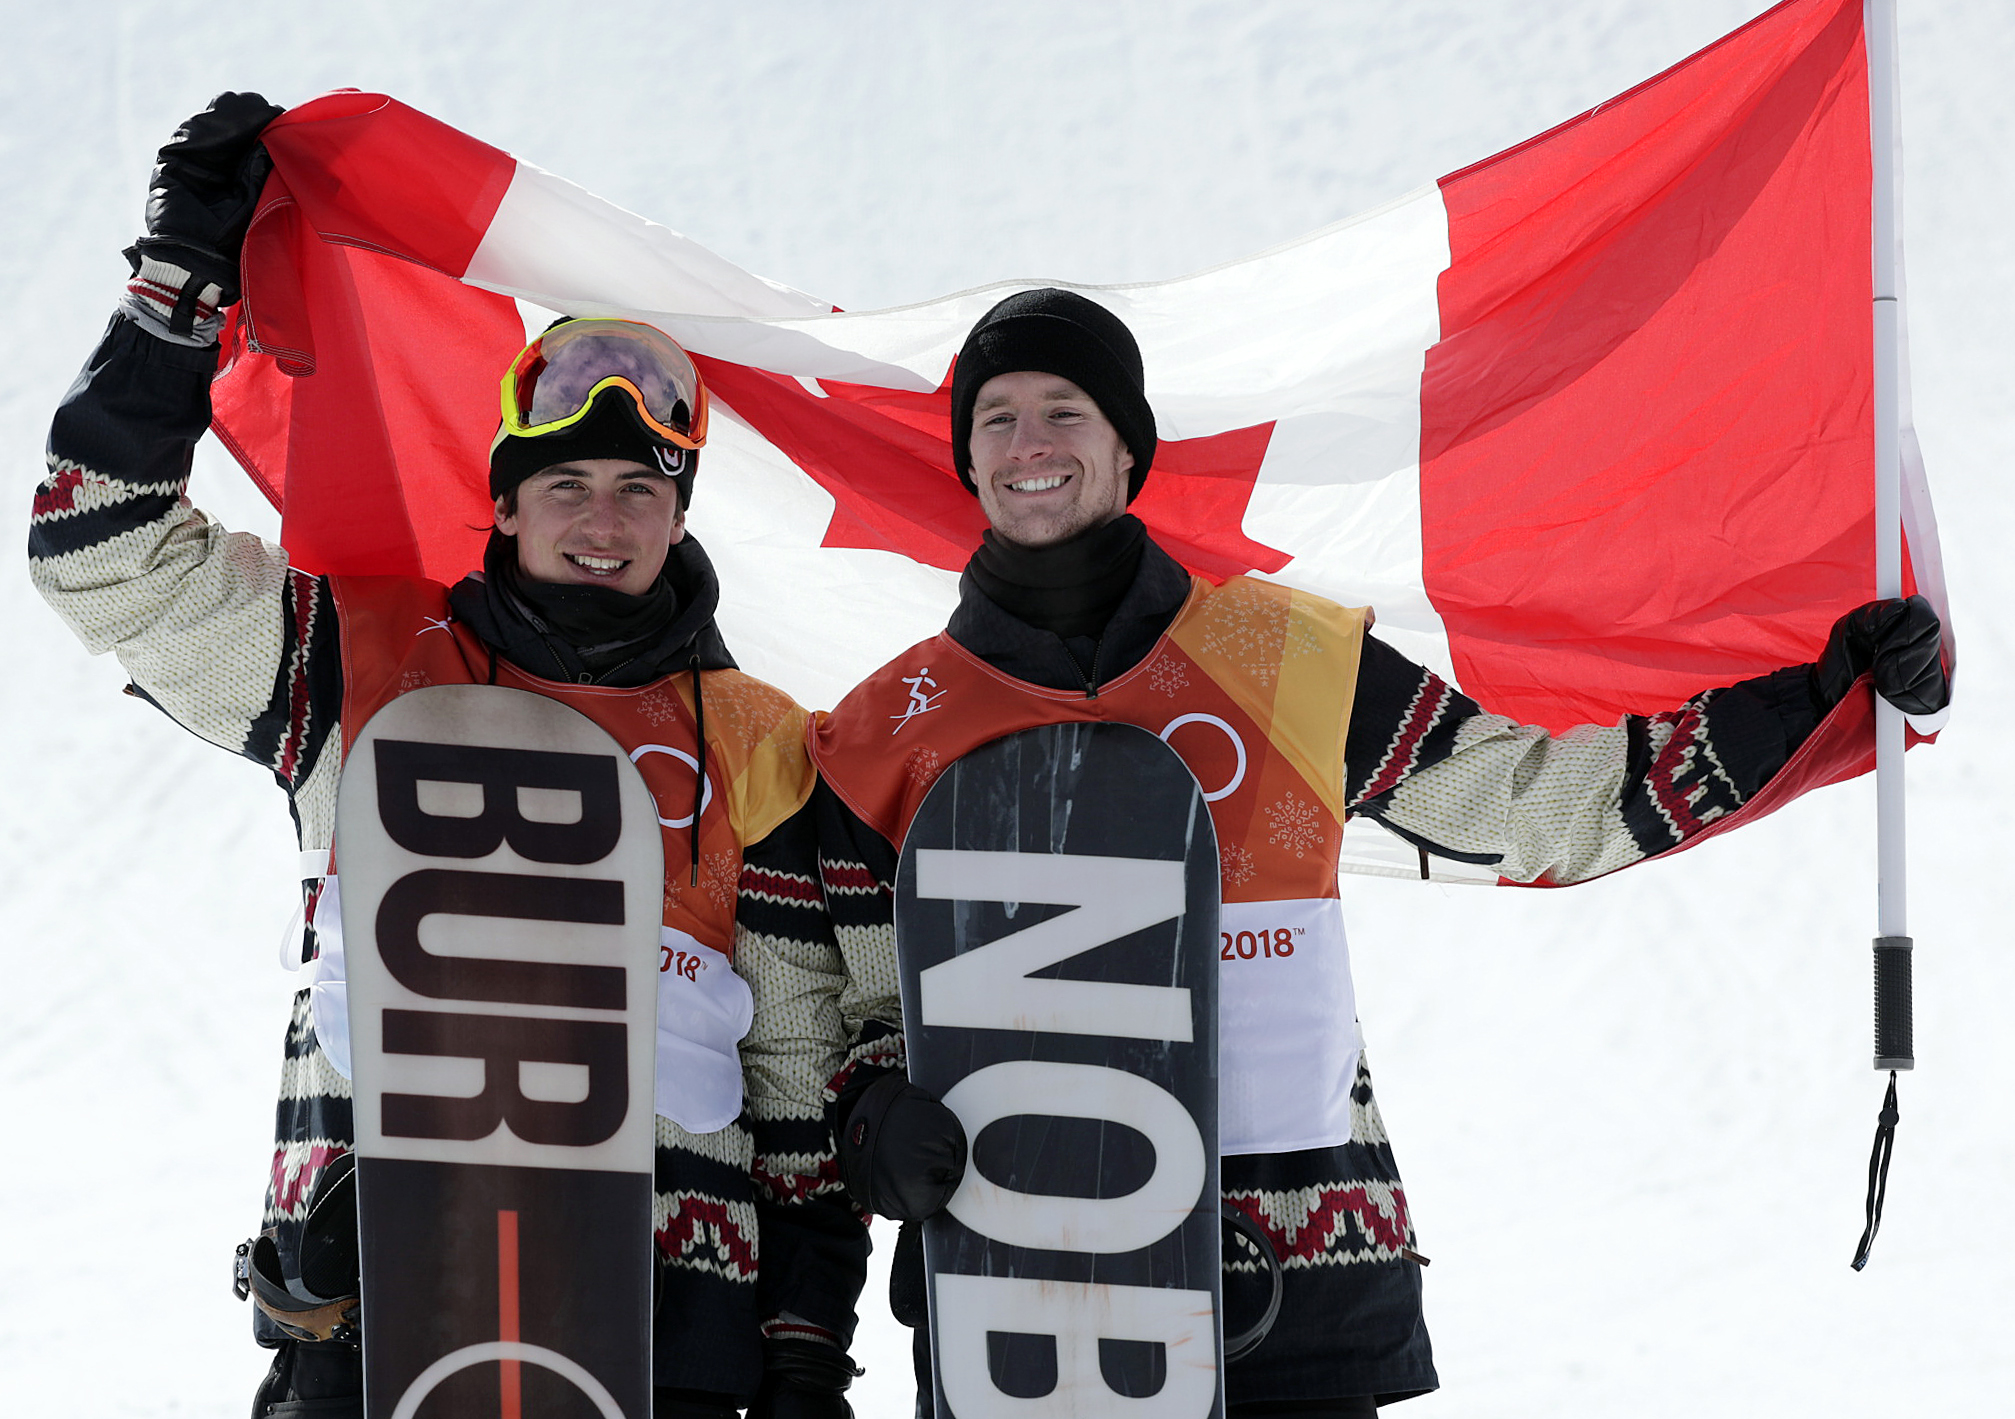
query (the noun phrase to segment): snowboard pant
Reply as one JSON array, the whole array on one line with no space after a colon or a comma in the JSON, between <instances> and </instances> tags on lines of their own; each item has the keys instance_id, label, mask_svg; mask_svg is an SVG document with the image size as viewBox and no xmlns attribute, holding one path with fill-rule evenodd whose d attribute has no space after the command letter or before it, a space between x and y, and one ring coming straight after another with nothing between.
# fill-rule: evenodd
<instances>
[{"instance_id":1,"label":"snowboard pant","mask_svg":"<svg viewBox=\"0 0 2015 1419\"><path fill-rule=\"evenodd\" d=\"M894 1318L912 1329L912 1357L917 1386L915 1419L935 1419L933 1382L921 1226L905 1222L900 1231L891 1267L889 1304ZM1228 1404L1227 1419L1355 1419L1376 1414L1380 1397L1369 1394L1278 1400L1250 1400ZM1412 1397L1421 1391L1404 1391L1383 1396L1388 1403Z\"/></svg>"},{"instance_id":2,"label":"snowboard pant","mask_svg":"<svg viewBox=\"0 0 2015 1419\"><path fill-rule=\"evenodd\" d=\"M252 1409L252 1419L363 1419L363 1402L360 1348L350 1344L284 1341L277 1347L273 1363L256 1393Z\"/></svg>"}]
</instances>

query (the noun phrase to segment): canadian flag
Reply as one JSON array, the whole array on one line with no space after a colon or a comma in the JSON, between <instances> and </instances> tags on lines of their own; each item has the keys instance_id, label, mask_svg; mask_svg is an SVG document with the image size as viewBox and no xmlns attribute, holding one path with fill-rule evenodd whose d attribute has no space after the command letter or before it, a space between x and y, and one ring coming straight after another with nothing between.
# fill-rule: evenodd
<instances>
[{"instance_id":1,"label":"canadian flag","mask_svg":"<svg viewBox=\"0 0 2015 1419\"><path fill-rule=\"evenodd\" d=\"M1379 633L1496 712L1555 728L1668 707L1698 690L1815 657L1834 618L1874 595L1871 141L1861 0L1791 0L1617 99L1372 212L1247 259L1165 283L1077 289L1117 311L1139 338L1162 445L1136 511L1162 545L1211 578L1250 572L1376 610ZM622 315L656 323L695 354L717 403L692 524L722 570L725 604L759 603L786 653L840 688L875 667L848 658L868 606L914 608L921 634L940 626L984 521L951 470L948 391L954 354L976 318L1019 284L987 287L900 309L851 313L741 270L689 240L381 95L341 91L287 112L265 135L276 167L245 246L244 291L216 390L215 430L283 511L283 539L295 564L311 571L456 577L479 563L500 373L547 313ZM1855 695L1745 817L1872 764L1871 714ZM1905 406L1906 582L1945 609L1934 520Z\"/></svg>"}]
</instances>

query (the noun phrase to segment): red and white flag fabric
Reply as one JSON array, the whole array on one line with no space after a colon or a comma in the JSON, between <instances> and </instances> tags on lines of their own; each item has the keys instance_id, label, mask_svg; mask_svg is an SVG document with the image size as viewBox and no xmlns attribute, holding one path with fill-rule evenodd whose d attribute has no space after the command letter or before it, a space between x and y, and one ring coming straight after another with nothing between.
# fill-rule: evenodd
<instances>
[{"instance_id":1,"label":"red and white flag fabric","mask_svg":"<svg viewBox=\"0 0 2015 1419\"><path fill-rule=\"evenodd\" d=\"M1701 689L1815 657L1837 615L1875 594L1869 84L1860 0L1791 0L1625 95L1370 213L1245 260L1165 283L1075 288L1117 311L1139 338L1162 445L1136 511L1159 542L1204 576L1255 573L1377 611L1379 633L1496 712L1554 728L1665 708ZM831 698L905 644L940 627L984 521L951 469L948 393L954 354L978 315L1024 282L987 287L900 309L852 313L748 273L682 237L381 95L338 92L289 111L265 135L276 169L246 243L244 289L216 393L216 432L279 506L290 557L308 571L458 576L479 562L498 378L521 343L554 312L648 319L692 350L718 403L692 524L721 569L729 640L801 696ZM1743 818L1872 765L1871 716L1855 697ZM1904 410L1906 583L1945 609L1934 522ZM1352 835L1346 864L1379 871L1387 855Z\"/></svg>"}]
</instances>

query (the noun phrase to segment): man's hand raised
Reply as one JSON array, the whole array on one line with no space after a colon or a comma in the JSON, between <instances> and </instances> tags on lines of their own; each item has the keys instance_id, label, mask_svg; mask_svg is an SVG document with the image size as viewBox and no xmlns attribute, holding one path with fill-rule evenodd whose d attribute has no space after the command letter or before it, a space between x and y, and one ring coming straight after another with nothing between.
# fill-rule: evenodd
<instances>
[{"instance_id":1,"label":"man's hand raised","mask_svg":"<svg viewBox=\"0 0 2015 1419\"><path fill-rule=\"evenodd\" d=\"M146 234L125 252L135 275L129 287L128 309L171 337L202 344L213 338L217 311L239 299L239 255L271 162L258 140L263 130L284 111L255 93L226 92L182 125L158 154L146 202Z\"/></svg>"}]
</instances>

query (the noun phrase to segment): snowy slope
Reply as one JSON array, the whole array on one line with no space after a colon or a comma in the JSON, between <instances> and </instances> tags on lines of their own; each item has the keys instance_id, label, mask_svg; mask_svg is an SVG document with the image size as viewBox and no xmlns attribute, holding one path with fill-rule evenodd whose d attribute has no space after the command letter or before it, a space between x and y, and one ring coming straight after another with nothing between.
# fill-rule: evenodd
<instances>
[{"instance_id":1,"label":"snowy slope","mask_svg":"<svg viewBox=\"0 0 2015 1419\"><path fill-rule=\"evenodd\" d=\"M1414 1415L1994 1415L2015 1388L2014 1055L2001 1026L2015 996L1994 848L2008 827L2015 774L1988 738L2010 686L2007 468L2014 464L2015 18L1982 0L1903 0L1907 208L1917 420L1942 513L1969 700L1938 747L1912 757L1920 1071L1906 1078L1890 1215L1870 1271L1848 1271L1879 1078L1868 1071L1867 940L1873 929L1868 785L1834 788L1730 839L1567 893L1509 893L1367 881L1349 903L1368 1043L1420 1226L1443 1390ZM338 85L382 89L701 240L743 265L858 310L1010 277L1151 280L1248 253L1379 203L1613 95L1748 17L1762 0L1460 0L1111 4L463 4L378 0L315 8L196 0L8 5L0 109L0 306L17 351L0 410L10 503L23 517L49 414L116 298L153 148L218 88L258 88L286 103ZM0 1402L10 1414L183 1415L242 1412L262 1362L225 1287L225 1256L256 1222L288 983L273 964L291 903L292 847L282 798L262 777L120 694L117 666L85 657L35 598L17 561L0 573L13 674L0 683L0 952ZM846 678L793 664L792 642L819 635L863 673L910 634L791 603L752 550L726 566L729 635L753 671L827 704ZM856 1410L867 1419L907 1412L906 1347L871 1293ZM195 493L230 526L275 525L228 461L206 450Z\"/></svg>"}]
</instances>

